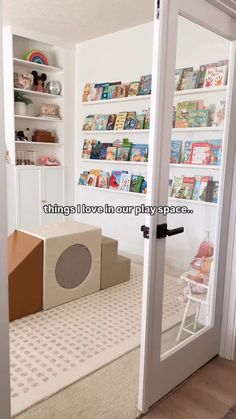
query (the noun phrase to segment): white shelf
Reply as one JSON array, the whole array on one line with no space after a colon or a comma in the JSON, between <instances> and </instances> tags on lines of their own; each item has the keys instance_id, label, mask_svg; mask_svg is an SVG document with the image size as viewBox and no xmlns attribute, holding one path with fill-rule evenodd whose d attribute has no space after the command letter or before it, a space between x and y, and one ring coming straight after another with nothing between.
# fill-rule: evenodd
<instances>
[{"instance_id":1,"label":"white shelf","mask_svg":"<svg viewBox=\"0 0 236 419\"><path fill-rule=\"evenodd\" d=\"M171 197L167 198L171 201L173 201L180 202L182 206L184 204L182 203L188 204L199 205L215 207L216 209L217 205L216 203L201 201L197 201L193 200L183 199Z\"/></svg>"},{"instance_id":2,"label":"white shelf","mask_svg":"<svg viewBox=\"0 0 236 419\"><path fill-rule=\"evenodd\" d=\"M31 145L42 146L46 145L51 146L64 146L64 144L62 143L56 143L42 142L26 141L15 141L16 146L17 145L21 144L19 145L27 145L28 147L29 143Z\"/></svg>"},{"instance_id":3,"label":"white shelf","mask_svg":"<svg viewBox=\"0 0 236 419\"><path fill-rule=\"evenodd\" d=\"M208 165L202 165L186 164L170 164L170 167L177 168L187 168L200 169L215 170L219 171L220 170L220 166Z\"/></svg>"},{"instance_id":4,"label":"white shelf","mask_svg":"<svg viewBox=\"0 0 236 419\"><path fill-rule=\"evenodd\" d=\"M63 98L63 95L56 95L47 93L39 92L31 90L22 89L18 88L14 88L15 93L16 92L20 92L21 93L30 95L30 96L50 98L57 99Z\"/></svg>"},{"instance_id":5,"label":"white shelf","mask_svg":"<svg viewBox=\"0 0 236 419\"><path fill-rule=\"evenodd\" d=\"M175 96L176 96L195 95L200 93L201 94L222 92L222 91L226 92L227 90L227 86L223 86L221 87L205 88L193 89L178 91L175 92Z\"/></svg>"},{"instance_id":6,"label":"white shelf","mask_svg":"<svg viewBox=\"0 0 236 419\"><path fill-rule=\"evenodd\" d=\"M118 190L102 188L94 187L79 185L78 186L79 188L89 190L93 190L105 192L120 194L130 195L134 196L138 196L144 198L146 197L146 194L139 193L133 192L126 192Z\"/></svg>"},{"instance_id":7,"label":"white shelf","mask_svg":"<svg viewBox=\"0 0 236 419\"><path fill-rule=\"evenodd\" d=\"M173 133L178 132L213 132L217 131L219 132L224 130L224 127L204 127L194 128L190 127L192 128L173 128L172 131Z\"/></svg>"},{"instance_id":8,"label":"white shelf","mask_svg":"<svg viewBox=\"0 0 236 419\"><path fill-rule=\"evenodd\" d=\"M82 130L83 133L88 135L93 134L112 134L114 135L127 133L130 134L130 133L141 134L149 133L149 129L143 129L135 130L137 129L133 129L131 130L95 130L91 131L87 130Z\"/></svg>"},{"instance_id":9,"label":"white shelf","mask_svg":"<svg viewBox=\"0 0 236 419\"><path fill-rule=\"evenodd\" d=\"M53 119L52 117L52 119L41 117L31 116L27 116L19 115L15 114L15 118L19 119L34 120L49 122L51 123L52 122L56 123L60 122L64 122L63 121L62 119Z\"/></svg>"},{"instance_id":10,"label":"white shelf","mask_svg":"<svg viewBox=\"0 0 236 419\"><path fill-rule=\"evenodd\" d=\"M82 102L82 106L95 105L103 104L107 104L114 103L135 101L150 100L151 96L152 95L141 95L137 96L133 96L120 98L111 99L108 99L92 101Z\"/></svg>"},{"instance_id":11,"label":"white shelf","mask_svg":"<svg viewBox=\"0 0 236 419\"><path fill-rule=\"evenodd\" d=\"M62 68L53 66L36 63L28 61L23 59L13 58L13 63L16 65L21 66L27 68L27 67L31 69L36 69L44 71L57 72L62 72L63 70Z\"/></svg>"},{"instance_id":12,"label":"white shelf","mask_svg":"<svg viewBox=\"0 0 236 419\"><path fill-rule=\"evenodd\" d=\"M90 159L81 159L81 161L88 163L94 163L105 164L111 164L126 165L130 165L139 166L137 165L143 166L147 166L148 164L148 162L142 162L126 161L112 160L108 160Z\"/></svg>"}]
</instances>

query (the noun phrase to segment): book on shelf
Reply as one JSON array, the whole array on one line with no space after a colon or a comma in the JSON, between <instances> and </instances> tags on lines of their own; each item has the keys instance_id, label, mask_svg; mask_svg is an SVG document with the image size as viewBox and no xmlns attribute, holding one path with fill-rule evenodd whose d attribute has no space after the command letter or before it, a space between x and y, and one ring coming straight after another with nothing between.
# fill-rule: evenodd
<instances>
[{"instance_id":1,"label":"book on shelf","mask_svg":"<svg viewBox=\"0 0 236 419\"><path fill-rule=\"evenodd\" d=\"M150 127L150 108L146 109L148 110L143 111L144 115L144 123L143 128L145 129L149 129Z\"/></svg>"},{"instance_id":2,"label":"book on shelf","mask_svg":"<svg viewBox=\"0 0 236 419\"><path fill-rule=\"evenodd\" d=\"M184 176L182 182L182 184L180 188L177 192L175 196L176 197L182 199L186 199L191 200L193 194L195 182L195 177L188 177Z\"/></svg>"},{"instance_id":3,"label":"book on shelf","mask_svg":"<svg viewBox=\"0 0 236 419\"><path fill-rule=\"evenodd\" d=\"M121 173L120 181L119 186L119 190L125 192L129 192L130 188L131 178L131 174L125 173Z\"/></svg>"},{"instance_id":4,"label":"book on shelf","mask_svg":"<svg viewBox=\"0 0 236 419\"><path fill-rule=\"evenodd\" d=\"M109 117L109 115L103 114L97 114L99 115L95 115L94 120L93 126L93 130L101 131L106 130Z\"/></svg>"},{"instance_id":5,"label":"book on shelf","mask_svg":"<svg viewBox=\"0 0 236 419\"><path fill-rule=\"evenodd\" d=\"M127 95L128 97L133 96L138 96L139 94L140 85L140 81L134 81L136 82L131 82L129 86Z\"/></svg>"},{"instance_id":6,"label":"book on shelf","mask_svg":"<svg viewBox=\"0 0 236 419\"><path fill-rule=\"evenodd\" d=\"M85 139L84 142L82 152L82 159L90 159L92 150L92 146L96 144L97 142L97 140L93 139Z\"/></svg>"},{"instance_id":7,"label":"book on shelf","mask_svg":"<svg viewBox=\"0 0 236 419\"><path fill-rule=\"evenodd\" d=\"M115 127L114 125L114 130L124 130L125 122L126 122L127 112L122 112L118 113L118 114L116 118Z\"/></svg>"},{"instance_id":8,"label":"book on shelf","mask_svg":"<svg viewBox=\"0 0 236 419\"><path fill-rule=\"evenodd\" d=\"M148 145L146 144L133 144L130 155L130 161L139 162L147 162L148 160Z\"/></svg>"},{"instance_id":9,"label":"book on shelf","mask_svg":"<svg viewBox=\"0 0 236 419\"><path fill-rule=\"evenodd\" d=\"M209 140L209 143L211 147L211 153L210 158L209 165L219 166L221 165L222 151L222 140L218 139L219 140L215 139L216 140Z\"/></svg>"},{"instance_id":10,"label":"book on shelf","mask_svg":"<svg viewBox=\"0 0 236 419\"><path fill-rule=\"evenodd\" d=\"M152 75L150 74L148 75L141 76L140 82L140 86L139 95L149 95L151 94L152 82Z\"/></svg>"},{"instance_id":11,"label":"book on shelf","mask_svg":"<svg viewBox=\"0 0 236 419\"><path fill-rule=\"evenodd\" d=\"M194 188L193 195L192 199L196 201L201 201L206 202L207 200L207 190L209 181L213 180L211 176L195 176L195 184Z\"/></svg>"},{"instance_id":12,"label":"book on shelf","mask_svg":"<svg viewBox=\"0 0 236 419\"><path fill-rule=\"evenodd\" d=\"M172 193L173 181L173 179L169 179L168 182L168 197L171 197Z\"/></svg>"},{"instance_id":13,"label":"book on shelf","mask_svg":"<svg viewBox=\"0 0 236 419\"><path fill-rule=\"evenodd\" d=\"M116 160L117 154L117 147L115 146L109 146L108 148L107 146L106 160Z\"/></svg>"},{"instance_id":14,"label":"book on shelf","mask_svg":"<svg viewBox=\"0 0 236 419\"><path fill-rule=\"evenodd\" d=\"M110 83L108 82L106 83L104 83L102 84L103 88L101 99L102 100L107 100L108 98L108 93L109 85Z\"/></svg>"},{"instance_id":15,"label":"book on shelf","mask_svg":"<svg viewBox=\"0 0 236 419\"><path fill-rule=\"evenodd\" d=\"M136 127L136 112L128 112L127 115L124 127L125 130L135 129Z\"/></svg>"},{"instance_id":16,"label":"book on shelf","mask_svg":"<svg viewBox=\"0 0 236 419\"><path fill-rule=\"evenodd\" d=\"M89 173L87 179L87 186L90 187L96 187L97 180L97 176L94 174Z\"/></svg>"},{"instance_id":17,"label":"book on shelf","mask_svg":"<svg viewBox=\"0 0 236 419\"><path fill-rule=\"evenodd\" d=\"M92 101L92 98L94 94L94 83L88 82L85 86L83 91L82 100L83 102Z\"/></svg>"},{"instance_id":18,"label":"book on shelf","mask_svg":"<svg viewBox=\"0 0 236 419\"><path fill-rule=\"evenodd\" d=\"M200 74L199 70L194 70L196 71L189 71L186 76L183 87L183 90L186 90L195 89L198 84L198 79L199 81Z\"/></svg>"},{"instance_id":19,"label":"book on shelf","mask_svg":"<svg viewBox=\"0 0 236 419\"><path fill-rule=\"evenodd\" d=\"M181 89L179 89L183 73L183 68L179 69L176 69L175 72L175 90L177 91Z\"/></svg>"},{"instance_id":20,"label":"book on shelf","mask_svg":"<svg viewBox=\"0 0 236 419\"><path fill-rule=\"evenodd\" d=\"M189 118L189 122L188 120L189 125L187 126L195 128L200 127L208 127L209 125L210 115L210 111L208 110L201 110L197 109L197 110L190 111Z\"/></svg>"},{"instance_id":21,"label":"book on shelf","mask_svg":"<svg viewBox=\"0 0 236 419\"><path fill-rule=\"evenodd\" d=\"M141 188L144 177L140 175L132 175L131 178L130 188L130 192L140 193Z\"/></svg>"},{"instance_id":22,"label":"book on shelf","mask_svg":"<svg viewBox=\"0 0 236 419\"><path fill-rule=\"evenodd\" d=\"M209 165L210 161L211 151L211 145L207 142L195 142L192 144L192 148L190 156L190 164L197 165Z\"/></svg>"},{"instance_id":23,"label":"book on shelf","mask_svg":"<svg viewBox=\"0 0 236 419\"><path fill-rule=\"evenodd\" d=\"M217 87L221 87L225 85L226 83L228 70L228 66L226 65L222 65L224 66L219 66L211 67L206 69L204 85L203 87L208 88Z\"/></svg>"},{"instance_id":24,"label":"book on shelf","mask_svg":"<svg viewBox=\"0 0 236 419\"><path fill-rule=\"evenodd\" d=\"M182 141L180 140L175 140L171 141L171 146L170 159L170 163L175 164L180 163L181 159Z\"/></svg>"},{"instance_id":25,"label":"book on shelf","mask_svg":"<svg viewBox=\"0 0 236 419\"><path fill-rule=\"evenodd\" d=\"M83 130L85 131L89 131L93 130L94 119L94 115L87 115L85 118L85 120L83 126Z\"/></svg>"},{"instance_id":26,"label":"book on shelf","mask_svg":"<svg viewBox=\"0 0 236 419\"><path fill-rule=\"evenodd\" d=\"M171 197L178 197L179 192L181 188L183 181L183 176L175 176L172 182Z\"/></svg>"},{"instance_id":27,"label":"book on shelf","mask_svg":"<svg viewBox=\"0 0 236 419\"><path fill-rule=\"evenodd\" d=\"M101 143L97 141L97 142L92 145L91 156L90 154L90 159L97 160L99 159L101 147Z\"/></svg>"},{"instance_id":28,"label":"book on shelf","mask_svg":"<svg viewBox=\"0 0 236 419\"><path fill-rule=\"evenodd\" d=\"M141 185L140 193L145 194L147 194L147 182L146 178L144 178Z\"/></svg>"},{"instance_id":29,"label":"book on shelf","mask_svg":"<svg viewBox=\"0 0 236 419\"><path fill-rule=\"evenodd\" d=\"M109 181L109 185L110 189L117 189L118 191L120 183L121 179L121 174L128 174L128 172L126 171L115 171L114 169L111 173L111 175Z\"/></svg>"},{"instance_id":30,"label":"book on shelf","mask_svg":"<svg viewBox=\"0 0 236 419\"><path fill-rule=\"evenodd\" d=\"M121 81L117 81L119 82L115 82L109 83L108 90L108 99L114 99L116 97L116 93L115 93L118 86L121 85Z\"/></svg>"},{"instance_id":31,"label":"book on shelf","mask_svg":"<svg viewBox=\"0 0 236 419\"><path fill-rule=\"evenodd\" d=\"M144 125L144 122L145 116L142 112L142 114L137 114L136 117L136 124L135 129L143 129Z\"/></svg>"},{"instance_id":32,"label":"book on shelf","mask_svg":"<svg viewBox=\"0 0 236 419\"><path fill-rule=\"evenodd\" d=\"M111 143L101 143L100 148L99 156L99 160L106 160L107 153L107 149L108 147L112 147L113 144Z\"/></svg>"},{"instance_id":33,"label":"book on shelf","mask_svg":"<svg viewBox=\"0 0 236 419\"><path fill-rule=\"evenodd\" d=\"M106 129L109 130L113 130L115 125L117 115L115 114L110 114L108 118L107 126Z\"/></svg>"},{"instance_id":34,"label":"book on shelf","mask_svg":"<svg viewBox=\"0 0 236 419\"><path fill-rule=\"evenodd\" d=\"M98 177L97 180L97 187L99 188L108 189L109 187L109 173L107 172L102 171Z\"/></svg>"},{"instance_id":35,"label":"book on shelf","mask_svg":"<svg viewBox=\"0 0 236 419\"><path fill-rule=\"evenodd\" d=\"M196 111L198 108L198 101L185 101L177 104L176 111L176 125L175 123L176 128L185 128L189 127L189 123L190 115L191 111Z\"/></svg>"},{"instance_id":36,"label":"book on shelf","mask_svg":"<svg viewBox=\"0 0 236 419\"><path fill-rule=\"evenodd\" d=\"M89 172L85 172L81 173L79 178L78 185L85 186L87 186L87 184Z\"/></svg>"},{"instance_id":37,"label":"book on shelf","mask_svg":"<svg viewBox=\"0 0 236 419\"><path fill-rule=\"evenodd\" d=\"M188 67L190 68L183 68L182 75L178 86L178 90L185 90L185 87L186 79L189 78L189 73L190 75L193 71L193 67Z\"/></svg>"},{"instance_id":38,"label":"book on shelf","mask_svg":"<svg viewBox=\"0 0 236 419\"><path fill-rule=\"evenodd\" d=\"M127 88L126 84L122 83L122 84L116 86L116 88L113 94L113 98L122 98L126 97L126 92Z\"/></svg>"},{"instance_id":39,"label":"book on shelf","mask_svg":"<svg viewBox=\"0 0 236 419\"><path fill-rule=\"evenodd\" d=\"M212 125L214 127L223 127L224 125L225 118L226 102L225 100L220 100L216 105L214 117Z\"/></svg>"},{"instance_id":40,"label":"book on shelf","mask_svg":"<svg viewBox=\"0 0 236 419\"><path fill-rule=\"evenodd\" d=\"M218 203L219 187L219 181L210 180L209 182L208 180L207 190L207 194L206 201L209 202Z\"/></svg>"},{"instance_id":41,"label":"book on shelf","mask_svg":"<svg viewBox=\"0 0 236 419\"><path fill-rule=\"evenodd\" d=\"M130 152L130 147L128 147L123 145L118 149L117 156L117 160L122 161L127 161L129 160Z\"/></svg>"},{"instance_id":42,"label":"book on shelf","mask_svg":"<svg viewBox=\"0 0 236 419\"><path fill-rule=\"evenodd\" d=\"M216 67L217 65L217 63L206 64L200 65L199 70L199 78L197 88L202 88L204 87L206 71L209 68Z\"/></svg>"},{"instance_id":43,"label":"book on shelf","mask_svg":"<svg viewBox=\"0 0 236 419\"><path fill-rule=\"evenodd\" d=\"M195 141L185 141L184 146L184 147L182 155L182 164L190 164L191 153L192 151L192 146L194 142Z\"/></svg>"},{"instance_id":44,"label":"book on shelf","mask_svg":"<svg viewBox=\"0 0 236 419\"><path fill-rule=\"evenodd\" d=\"M94 86L94 92L93 99L91 100L96 101L101 100L103 92L103 89L104 83L96 83Z\"/></svg>"}]
</instances>

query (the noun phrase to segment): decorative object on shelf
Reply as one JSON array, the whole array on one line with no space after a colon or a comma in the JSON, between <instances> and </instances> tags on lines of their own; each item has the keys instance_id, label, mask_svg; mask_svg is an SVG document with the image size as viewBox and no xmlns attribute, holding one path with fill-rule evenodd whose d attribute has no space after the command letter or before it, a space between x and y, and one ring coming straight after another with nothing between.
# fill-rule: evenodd
<instances>
[{"instance_id":1,"label":"decorative object on shelf","mask_svg":"<svg viewBox=\"0 0 236 419\"><path fill-rule=\"evenodd\" d=\"M61 88L61 83L58 81L51 81L47 83L46 87L46 91L50 94L56 95L60 95L61 94L62 86Z\"/></svg>"},{"instance_id":2,"label":"decorative object on shelf","mask_svg":"<svg viewBox=\"0 0 236 419\"><path fill-rule=\"evenodd\" d=\"M37 71L32 71L32 73L34 80L34 90L38 92L46 93L47 91L45 87L44 88L44 83L47 79L47 75L44 73L43 72L40 76Z\"/></svg>"},{"instance_id":3,"label":"decorative object on shelf","mask_svg":"<svg viewBox=\"0 0 236 419\"><path fill-rule=\"evenodd\" d=\"M19 89L30 90L31 90L34 82L34 78L32 74L30 73L20 73L14 72L14 87Z\"/></svg>"},{"instance_id":4,"label":"decorative object on shelf","mask_svg":"<svg viewBox=\"0 0 236 419\"><path fill-rule=\"evenodd\" d=\"M33 135L32 136L32 141L35 142L42 142L51 143L55 143L55 136L51 131L43 130L35 130Z\"/></svg>"},{"instance_id":5,"label":"decorative object on shelf","mask_svg":"<svg viewBox=\"0 0 236 419\"><path fill-rule=\"evenodd\" d=\"M39 165L48 166L59 166L60 164L55 157L49 156L44 156L39 159Z\"/></svg>"},{"instance_id":6,"label":"decorative object on shelf","mask_svg":"<svg viewBox=\"0 0 236 419\"><path fill-rule=\"evenodd\" d=\"M40 107L40 114L39 116L44 118L53 119L61 119L59 115L59 106L54 104L42 104Z\"/></svg>"},{"instance_id":7,"label":"decorative object on shelf","mask_svg":"<svg viewBox=\"0 0 236 419\"><path fill-rule=\"evenodd\" d=\"M15 141L25 142L29 141L29 137L28 137L30 129L29 128L25 128L24 130L19 131L15 131Z\"/></svg>"},{"instance_id":8,"label":"decorative object on shelf","mask_svg":"<svg viewBox=\"0 0 236 419\"><path fill-rule=\"evenodd\" d=\"M16 151L16 165L36 165L36 153L38 152L29 150L27 151Z\"/></svg>"},{"instance_id":9,"label":"decorative object on shelf","mask_svg":"<svg viewBox=\"0 0 236 419\"><path fill-rule=\"evenodd\" d=\"M47 56L43 51L39 50L29 50L24 53L24 58L25 60L39 64L48 65L48 60Z\"/></svg>"},{"instance_id":10,"label":"decorative object on shelf","mask_svg":"<svg viewBox=\"0 0 236 419\"><path fill-rule=\"evenodd\" d=\"M15 115L21 115L26 116L27 114L27 107L28 105L33 103L31 99L26 97L21 93L19 92L15 92L14 95Z\"/></svg>"}]
</instances>

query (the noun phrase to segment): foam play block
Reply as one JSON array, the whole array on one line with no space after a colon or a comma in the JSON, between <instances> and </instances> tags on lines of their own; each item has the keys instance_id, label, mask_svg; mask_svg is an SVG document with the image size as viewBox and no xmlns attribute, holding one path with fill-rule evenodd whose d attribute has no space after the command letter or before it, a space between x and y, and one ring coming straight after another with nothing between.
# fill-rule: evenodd
<instances>
[{"instance_id":1,"label":"foam play block","mask_svg":"<svg viewBox=\"0 0 236 419\"><path fill-rule=\"evenodd\" d=\"M43 241L40 239L16 230L8 239L8 257L9 301L9 314L10 320L12 320L32 314L42 310L43 271Z\"/></svg>"},{"instance_id":2,"label":"foam play block","mask_svg":"<svg viewBox=\"0 0 236 419\"><path fill-rule=\"evenodd\" d=\"M86 224L71 221L62 223L30 228L27 233L41 239L44 243L44 262L43 285L43 309L45 310L99 291L100 287L101 253L101 229L97 227Z\"/></svg>"}]
</instances>

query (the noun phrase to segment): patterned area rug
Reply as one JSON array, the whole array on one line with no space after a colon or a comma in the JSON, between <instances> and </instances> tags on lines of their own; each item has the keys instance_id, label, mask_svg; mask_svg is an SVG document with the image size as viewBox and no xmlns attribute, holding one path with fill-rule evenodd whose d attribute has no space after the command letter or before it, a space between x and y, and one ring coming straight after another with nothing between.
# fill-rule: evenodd
<instances>
[{"instance_id":1,"label":"patterned area rug","mask_svg":"<svg viewBox=\"0 0 236 419\"><path fill-rule=\"evenodd\" d=\"M131 350L139 346L140 340L141 312L142 286L142 268L138 265L132 265L131 279L130 281L71 302L61 306L16 320L10 323L11 390L12 404L12 414L15 415L28 408L34 404L102 367ZM181 322L184 306L178 299L181 289L176 283L176 279L166 275L165 281L163 324L163 331L168 329Z\"/></svg>"},{"instance_id":2,"label":"patterned area rug","mask_svg":"<svg viewBox=\"0 0 236 419\"><path fill-rule=\"evenodd\" d=\"M220 419L236 419L236 405L231 406L233 407Z\"/></svg>"}]
</instances>

